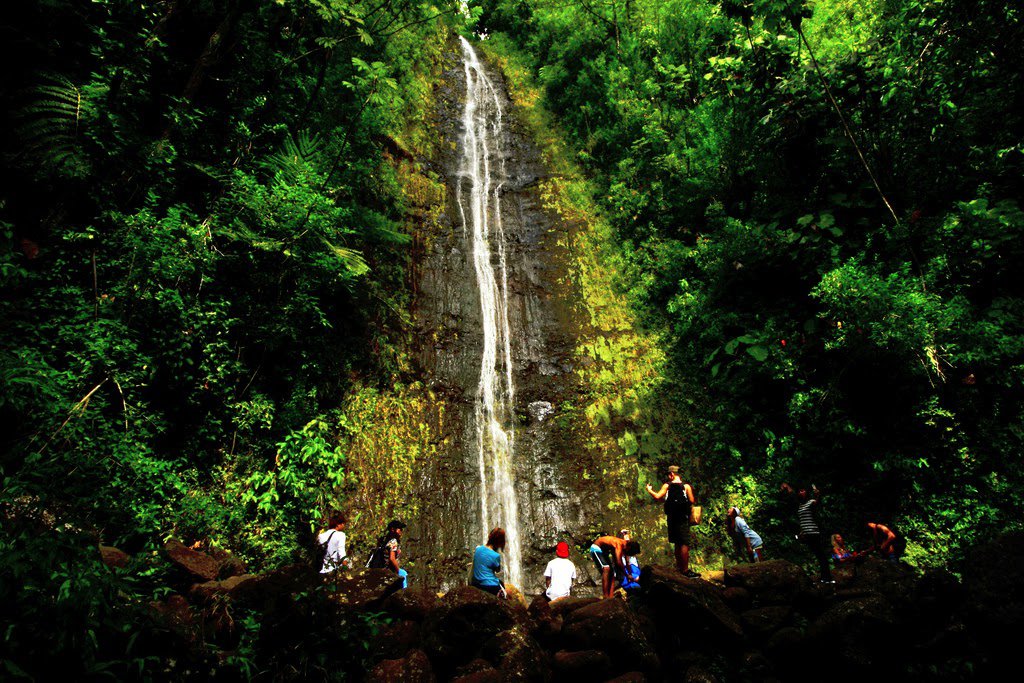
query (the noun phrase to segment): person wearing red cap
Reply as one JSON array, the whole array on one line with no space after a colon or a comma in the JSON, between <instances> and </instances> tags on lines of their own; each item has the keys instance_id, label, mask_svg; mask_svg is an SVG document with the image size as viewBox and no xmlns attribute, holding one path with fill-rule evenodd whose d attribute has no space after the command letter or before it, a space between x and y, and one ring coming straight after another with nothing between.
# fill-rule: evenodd
<instances>
[{"instance_id":1,"label":"person wearing red cap","mask_svg":"<svg viewBox=\"0 0 1024 683\"><path fill-rule=\"evenodd\" d=\"M556 557L549 562L544 573L547 588L545 594L550 602L570 595L572 584L576 577L576 568L573 562L569 559L569 544L562 541L557 544L555 549Z\"/></svg>"}]
</instances>

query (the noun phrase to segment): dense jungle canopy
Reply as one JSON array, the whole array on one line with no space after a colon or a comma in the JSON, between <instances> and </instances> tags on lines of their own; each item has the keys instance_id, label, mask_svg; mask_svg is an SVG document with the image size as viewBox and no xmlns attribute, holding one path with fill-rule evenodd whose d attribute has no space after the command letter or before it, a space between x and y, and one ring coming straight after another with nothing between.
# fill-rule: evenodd
<instances>
[{"instance_id":1,"label":"dense jungle canopy","mask_svg":"<svg viewBox=\"0 0 1024 683\"><path fill-rule=\"evenodd\" d=\"M451 151L438 133L438 100L460 33L502 70L521 117L570 197L571 211L601 224L600 272L643 344L641 375L618 375L615 344L591 347L605 374L588 385L591 401L555 414L605 430L587 456L616 475L606 531L632 518L664 464L678 461L688 470L713 521L731 503L753 512L777 555L810 563L792 540L792 515L776 494L782 481L814 483L828 494L827 523L855 534L865 520L885 521L905 537L910 565L964 571L965 550L1021 525L1024 471L1024 301L1024 167L1024 6L998 0L489 0L459 3L375 0L20 0L6 4L0 24L3 177L0 187L0 414L3 418L0 553L4 678L151 679L198 677L286 679L359 677L369 655L361 645L370 622L329 623L308 595L290 647L266 649L268 623L241 608L232 612L232 644L206 642L208 658L185 657L149 615L149 604L171 593L173 569L160 550L168 539L232 553L257 572L309 560L311 540L331 509L347 511L353 547L361 554L390 517L418 519L417 470L442 446L425 414L448 400L425 384L417 359L429 344L411 325L428 225L443 209L444 180L432 161ZM707 531L696 562L717 569L729 546L717 526ZM95 549L114 545L133 556L128 569L109 571Z\"/></svg>"}]
</instances>

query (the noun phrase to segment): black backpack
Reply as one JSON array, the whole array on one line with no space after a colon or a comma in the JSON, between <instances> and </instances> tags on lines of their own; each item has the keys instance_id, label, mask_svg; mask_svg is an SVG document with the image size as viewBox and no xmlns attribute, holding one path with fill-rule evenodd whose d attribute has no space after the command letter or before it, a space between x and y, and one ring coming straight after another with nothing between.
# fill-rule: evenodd
<instances>
[{"instance_id":1,"label":"black backpack","mask_svg":"<svg viewBox=\"0 0 1024 683\"><path fill-rule=\"evenodd\" d=\"M337 532L337 529L331 531L326 540L321 543L318 537L314 537L315 547L313 553L313 557L318 569L322 568L327 557L328 545L333 534Z\"/></svg>"},{"instance_id":2,"label":"black backpack","mask_svg":"<svg viewBox=\"0 0 1024 683\"><path fill-rule=\"evenodd\" d=\"M365 566L369 568L383 569L387 567L385 548L388 538L386 534L379 538L376 547L371 553Z\"/></svg>"},{"instance_id":3,"label":"black backpack","mask_svg":"<svg viewBox=\"0 0 1024 683\"><path fill-rule=\"evenodd\" d=\"M684 482L678 486L673 485L669 485L664 505L665 513L670 516L683 515L689 517L691 505L692 505L686 494Z\"/></svg>"}]
</instances>

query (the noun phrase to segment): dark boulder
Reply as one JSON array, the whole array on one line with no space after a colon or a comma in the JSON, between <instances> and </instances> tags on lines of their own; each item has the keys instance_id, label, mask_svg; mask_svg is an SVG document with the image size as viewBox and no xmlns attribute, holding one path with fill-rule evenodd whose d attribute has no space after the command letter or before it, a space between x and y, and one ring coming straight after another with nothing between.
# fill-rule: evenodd
<instances>
[{"instance_id":1,"label":"dark boulder","mask_svg":"<svg viewBox=\"0 0 1024 683\"><path fill-rule=\"evenodd\" d=\"M401 619L408 619L416 621L421 621L425 619L429 612L437 606L438 600L435 594L429 591L418 589L406 589L395 592L386 599L383 604L383 609L391 615Z\"/></svg>"},{"instance_id":2,"label":"dark boulder","mask_svg":"<svg viewBox=\"0 0 1024 683\"><path fill-rule=\"evenodd\" d=\"M503 674L505 680L514 681L546 681L550 679L550 668L547 655L522 625L499 633L485 643L481 651L484 657L494 663L495 667Z\"/></svg>"},{"instance_id":3,"label":"dark boulder","mask_svg":"<svg viewBox=\"0 0 1024 683\"><path fill-rule=\"evenodd\" d=\"M916 573L908 565L888 561L872 556L868 556L855 564L852 576L846 589L870 591L880 594L893 606L899 608L907 606L911 602L917 581Z\"/></svg>"},{"instance_id":4,"label":"dark boulder","mask_svg":"<svg viewBox=\"0 0 1024 683\"><path fill-rule=\"evenodd\" d=\"M382 661L369 671L366 680L376 683L433 683L435 677L429 660L425 653L420 650L413 650L403 658Z\"/></svg>"},{"instance_id":5,"label":"dark boulder","mask_svg":"<svg viewBox=\"0 0 1024 683\"><path fill-rule=\"evenodd\" d=\"M380 607L388 597L401 589L402 579L395 573L385 569L365 569L356 571L335 573L328 585L333 592L332 599L340 605L360 609L375 609Z\"/></svg>"},{"instance_id":6,"label":"dark boulder","mask_svg":"<svg viewBox=\"0 0 1024 683\"><path fill-rule=\"evenodd\" d=\"M217 579L219 571L219 563L213 558L206 554L191 549L180 542L172 539L165 544L164 549L169 560L177 567L193 577L206 581L211 581Z\"/></svg>"},{"instance_id":7,"label":"dark boulder","mask_svg":"<svg viewBox=\"0 0 1024 683\"><path fill-rule=\"evenodd\" d=\"M897 620L890 604L881 596L870 596L840 603L830 608L808 627L807 637L810 652L819 658L819 665L830 663L843 666L851 676L879 669L875 668L892 662L892 657L901 650L901 641L898 637Z\"/></svg>"},{"instance_id":8,"label":"dark boulder","mask_svg":"<svg viewBox=\"0 0 1024 683\"><path fill-rule=\"evenodd\" d=\"M311 568L308 564L297 563L281 567L269 572L255 575L254 580L245 585L244 594L245 599L255 602L268 601L275 601L293 594L306 591L322 584L322 578L320 574ZM242 597L237 590L236 597Z\"/></svg>"},{"instance_id":9,"label":"dark boulder","mask_svg":"<svg viewBox=\"0 0 1024 683\"><path fill-rule=\"evenodd\" d=\"M642 672L632 671L618 676L612 679L610 679L605 683L646 683L647 677Z\"/></svg>"},{"instance_id":10,"label":"dark boulder","mask_svg":"<svg viewBox=\"0 0 1024 683\"><path fill-rule=\"evenodd\" d=\"M551 603L542 595L538 595L531 603L528 609L528 613L534 624L533 634L544 646L552 646L561 631L563 623L562 615L556 615L550 606L559 602Z\"/></svg>"},{"instance_id":11,"label":"dark boulder","mask_svg":"<svg viewBox=\"0 0 1024 683\"><path fill-rule=\"evenodd\" d=\"M464 586L448 592L436 608L430 612L424 622L422 631L425 650L444 672L448 672L478 656L483 645L496 635L513 627L517 623L512 608L504 601L474 587Z\"/></svg>"},{"instance_id":12,"label":"dark boulder","mask_svg":"<svg viewBox=\"0 0 1024 683\"><path fill-rule=\"evenodd\" d=\"M734 611L741 612L750 608L752 603L752 597L749 591L745 588L735 587L728 587L720 594L723 601L728 607Z\"/></svg>"},{"instance_id":13,"label":"dark boulder","mask_svg":"<svg viewBox=\"0 0 1024 683\"><path fill-rule=\"evenodd\" d=\"M241 575L218 581L210 581L193 585L189 591L189 597L193 603L202 605L207 604L220 597L228 597L235 598L245 594L247 588L255 585L256 577L252 575Z\"/></svg>"},{"instance_id":14,"label":"dark boulder","mask_svg":"<svg viewBox=\"0 0 1024 683\"><path fill-rule=\"evenodd\" d=\"M128 554L113 546L99 545L100 560L108 567L114 569L124 569L129 563L131 558Z\"/></svg>"},{"instance_id":15,"label":"dark boulder","mask_svg":"<svg viewBox=\"0 0 1024 683\"><path fill-rule=\"evenodd\" d=\"M709 644L723 645L722 640L734 641L742 637L743 631L739 618L721 601L724 591L721 587L703 581L688 579L678 574L675 570L659 566L647 566L642 570L641 581L648 603L656 612L659 629L678 629L685 623L687 641L696 640Z\"/></svg>"},{"instance_id":16,"label":"dark boulder","mask_svg":"<svg viewBox=\"0 0 1024 683\"><path fill-rule=\"evenodd\" d=\"M1021 626L1024 622L1024 532L1017 531L1004 534L992 541L973 548L965 559L962 572L965 595L964 608L965 622L987 654L991 664L985 668L985 673L996 673L1001 666L1013 665Z\"/></svg>"},{"instance_id":17,"label":"dark boulder","mask_svg":"<svg viewBox=\"0 0 1024 683\"><path fill-rule=\"evenodd\" d=\"M763 562L728 566L725 575L726 586L744 588L752 595L755 606L778 604L790 604L799 593L808 589L811 582L801 567L784 560L770 560Z\"/></svg>"},{"instance_id":18,"label":"dark boulder","mask_svg":"<svg viewBox=\"0 0 1024 683\"><path fill-rule=\"evenodd\" d=\"M374 639L371 650L375 659L399 659L404 657L412 650L419 647L421 641L419 624L410 620L400 620L384 628Z\"/></svg>"},{"instance_id":19,"label":"dark boulder","mask_svg":"<svg viewBox=\"0 0 1024 683\"><path fill-rule=\"evenodd\" d=\"M611 670L611 660L606 653L596 650L585 650L583 651L560 651L555 653L553 661L554 670L559 677L563 677L573 680L606 680Z\"/></svg>"},{"instance_id":20,"label":"dark boulder","mask_svg":"<svg viewBox=\"0 0 1024 683\"><path fill-rule=\"evenodd\" d=\"M552 615L564 617L575 610L600 602L600 598L565 597L550 603Z\"/></svg>"},{"instance_id":21,"label":"dark boulder","mask_svg":"<svg viewBox=\"0 0 1024 683\"><path fill-rule=\"evenodd\" d=\"M793 614L793 608L786 606L767 606L746 611L742 615L742 621L748 634L759 640L766 639L791 622Z\"/></svg>"},{"instance_id":22,"label":"dark boulder","mask_svg":"<svg viewBox=\"0 0 1024 683\"><path fill-rule=\"evenodd\" d=\"M573 610L565 616L562 631L562 639L568 649L579 650L591 649L604 651L611 657L614 670L623 672L639 670L651 675L656 674L661 666L653 649L646 639L636 616L620 599L605 599Z\"/></svg>"}]
</instances>

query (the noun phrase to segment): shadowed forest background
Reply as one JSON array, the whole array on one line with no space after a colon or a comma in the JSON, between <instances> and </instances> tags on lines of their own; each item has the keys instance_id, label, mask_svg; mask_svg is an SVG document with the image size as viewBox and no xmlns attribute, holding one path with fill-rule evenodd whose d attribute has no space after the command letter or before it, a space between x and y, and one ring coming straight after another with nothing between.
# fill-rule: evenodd
<instances>
[{"instance_id":1,"label":"shadowed forest background","mask_svg":"<svg viewBox=\"0 0 1024 683\"><path fill-rule=\"evenodd\" d=\"M328 0L23 0L6 6L0 24L3 183L0 187L0 415L2 419L0 569L4 677L40 678L72 663L74 678L343 677L363 670L365 623L330 621L312 593L274 637L301 623L291 647L261 648L272 626L241 608L231 613L232 644L189 659L147 607L171 592L172 568L159 551L167 539L229 551L259 571L308 560L313 532L332 508L349 512L353 555L363 554L388 518L417 516L417 468L440 447L429 413L443 403L417 372L411 316L419 254L444 189L430 160L442 152L433 128L441 67L457 33L484 35L479 51L500 66L547 159L566 179L566 212L584 212L603 225L600 266L651 351L620 365L614 343L589 349L607 367L588 381L590 402L566 408L557 418L597 425L595 488L615 487L606 530L628 523L665 464L683 464L710 518L696 558L709 568L730 551L720 526L727 503L742 506L779 558L796 550L790 511L776 495L781 481L817 484L827 495L826 524L856 537L866 519L888 523L906 538L908 563L962 572L965 549L1021 525L1024 419L1024 289L1019 271L1024 252L1024 17L1018 4L993 0L615 0L442 3ZM113 544L134 556L128 569L109 572L95 548Z\"/></svg>"}]
</instances>

